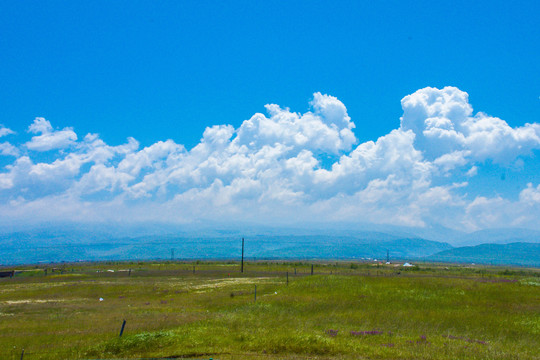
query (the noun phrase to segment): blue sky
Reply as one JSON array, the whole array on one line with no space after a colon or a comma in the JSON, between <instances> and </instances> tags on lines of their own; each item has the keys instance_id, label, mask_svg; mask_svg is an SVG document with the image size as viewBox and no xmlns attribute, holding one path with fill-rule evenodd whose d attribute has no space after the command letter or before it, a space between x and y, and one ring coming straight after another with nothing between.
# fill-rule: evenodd
<instances>
[{"instance_id":1,"label":"blue sky","mask_svg":"<svg viewBox=\"0 0 540 360\"><path fill-rule=\"evenodd\" d=\"M143 209L182 206L199 201L213 208L226 207L232 194L219 205L202 199L233 191L257 211L259 222L279 220L268 215L277 207L302 208L308 219L332 206L351 209L342 219L355 222L354 212L369 208L377 215L367 220L425 227L435 223L456 228L476 229L498 225L532 227L532 222L522 217L539 206L518 204L527 193L534 200L540 181L535 127L515 131L527 123L536 124L540 116L540 33L537 21L540 10L538 2L419 2L391 1L369 2L275 1L264 4L252 1L206 2L76 2L44 1L37 3L6 2L0 5L0 79L0 123L4 129L4 156L0 156L4 185L0 193L3 215L23 221L49 202L63 204L58 219L87 203L108 209L137 204ZM350 156L359 145L381 138L397 129L408 130L399 123L404 113L400 100L430 86L442 90L446 86L455 87L450 97L466 92L473 116L479 112L501 119L516 133L492 139L503 142L479 145L471 138L448 150L454 157L454 169L441 171L441 159L426 180L397 169L377 173L365 168L352 171L348 180L314 173L319 169L331 171L341 156ZM246 168L211 170L200 182L184 179L202 170L177 163L214 161L213 153L226 151L219 146L186 160L186 153L199 144L207 127L231 124L234 139L245 120L266 111L265 104L276 104L301 115L312 111L328 129L313 136L326 136L338 142L326 143L311 140L300 123L289 119L287 130L306 135L309 141L300 142L273 160L281 167L266 166L253 176ZM420 211L413 220L389 212L399 196L379 201L380 209L367 207L368 192L378 181L403 186L402 191L419 190L418 196L437 189L452 192L452 205L441 205L450 220L433 218ZM119 162L168 138L175 142L140 170L122 173ZM140 191L145 177L165 168L190 172L181 179L168 177L146 193ZM486 207L515 206L512 214L482 215L482 220L467 222L483 200ZM335 100L346 107L346 116L336 123L315 110ZM410 165L434 166L436 159L427 154L443 144L427 142L424 148L415 142L414 149L424 154ZM97 160L87 154L98 147L84 136L95 133L114 155ZM285 137L261 140L258 132L258 148L249 155L263 157L259 152L266 145L293 146ZM306 157L293 174L288 172L286 162L301 155ZM399 203L405 213L421 203L404 198ZM352 132L355 141L342 134L332 138L332 126ZM180 215L167 221L195 221L205 217ZM60 160L67 171L46 175ZM484 154L480 148L508 151L507 160L499 153ZM133 137L139 145L113 150ZM260 183L270 170L277 171L274 180ZM42 144L31 143L31 136L54 134L37 140ZM265 195L279 193L273 186L286 191L281 198ZM68 166L67 161L76 155L84 159ZM461 160L456 158L458 151L472 151ZM225 213L217 211L210 218L220 220ZM305 150L321 163L313 165ZM309 165L313 175L298 170ZM410 182L410 189L394 179ZM109 185L96 185L107 177ZM23 167L20 157L31 160ZM231 159L239 153L229 148ZM54 138L55 145L43 143ZM324 98L313 100L317 92ZM350 197L339 203L339 196Z\"/></svg>"}]
</instances>

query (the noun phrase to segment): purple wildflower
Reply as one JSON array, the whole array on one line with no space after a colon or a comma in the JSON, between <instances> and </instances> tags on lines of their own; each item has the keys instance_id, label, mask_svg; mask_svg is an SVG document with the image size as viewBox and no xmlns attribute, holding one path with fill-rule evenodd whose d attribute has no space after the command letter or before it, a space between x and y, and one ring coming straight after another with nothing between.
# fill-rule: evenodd
<instances>
[{"instance_id":1,"label":"purple wildflower","mask_svg":"<svg viewBox=\"0 0 540 360\"><path fill-rule=\"evenodd\" d=\"M330 329L325 331L327 335L331 336L332 337L338 336L337 335L339 330Z\"/></svg>"}]
</instances>

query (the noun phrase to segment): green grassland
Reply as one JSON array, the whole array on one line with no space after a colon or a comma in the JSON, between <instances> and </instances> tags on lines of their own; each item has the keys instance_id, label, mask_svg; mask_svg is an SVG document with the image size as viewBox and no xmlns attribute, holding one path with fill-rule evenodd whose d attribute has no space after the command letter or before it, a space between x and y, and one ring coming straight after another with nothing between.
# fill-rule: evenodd
<instances>
[{"instance_id":1,"label":"green grassland","mask_svg":"<svg viewBox=\"0 0 540 360\"><path fill-rule=\"evenodd\" d=\"M24 359L118 359L155 358L228 359L540 359L540 271L536 269L511 269L492 267L472 267L426 264L411 268L346 262L315 263L313 276L309 263L263 262L245 264L245 273L239 273L239 263L214 262L196 263L168 262L64 264L44 271L44 267L20 267L14 278L0 278L0 359L19 359L24 348ZM127 322L123 336L118 335L124 318Z\"/></svg>"}]
</instances>

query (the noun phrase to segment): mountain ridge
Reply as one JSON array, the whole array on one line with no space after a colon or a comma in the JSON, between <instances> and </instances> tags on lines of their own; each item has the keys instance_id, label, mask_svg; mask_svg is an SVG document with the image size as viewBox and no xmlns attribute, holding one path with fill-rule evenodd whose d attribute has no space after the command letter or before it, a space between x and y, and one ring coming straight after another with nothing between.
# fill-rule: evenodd
<instances>
[{"instance_id":1,"label":"mountain ridge","mask_svg":"<svg viewBox=\"0 0 540 360\"><path fill-rule=\"evenodd\" d=\"M540 243L531 243L517 242L506 244L483 244L472 246L459 247L442 251L427 257L427 260L434 261L465 263L476 263L498 265L515 265L540 267Z\"/></svg>"},{"instance_id":2,"label":"mountain ridge","mask_svg":"<svg viewBox=\"0 0 540 360\"><path fill-rule=\"evenodd\" d=\"M81 261L159 259L168 259L173 248L177 259L235 259L239 257L242 236L246 239L246 257L253 259L371 259L386 260L387 250L390 254L390 259L464 262L513 264L522 265L531 263L530 252L513 250L508 257L501 251L498 261L496 254L485 255L486 247L475 247L477 242L492 239L500 245L507 243L535 243L524 241L511 241L516 237L536 239L537 232L533 230L511 231L507 229L503 231L492 230L472 233L451 242L438 241L421 237L394 227L387 232L362 229L346 230L325 229L322 233L317 229L306 230L300 229L269 228L263 233L257 233L255 228L240 230L232 227L199 230L180 228L161 228L156 233L154 227L123 228L83 226L79 228L51 226L8 233L0 233L0 257L2 264L31 263L58 261ZM471 242L472 246L453 246L464 241ZM456 250L462 248L475 248L466 250ZM487 261L488 256L494 260Z\"/></svg>"}]
</instances>

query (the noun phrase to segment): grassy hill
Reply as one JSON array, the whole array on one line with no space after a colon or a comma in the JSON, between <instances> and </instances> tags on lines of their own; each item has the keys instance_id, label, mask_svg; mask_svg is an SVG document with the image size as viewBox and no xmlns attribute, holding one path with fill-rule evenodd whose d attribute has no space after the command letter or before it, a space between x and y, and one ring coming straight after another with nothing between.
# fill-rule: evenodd
<instances>
[{"instance_id":1,"label":"grassy hill","mask_svg":"<svg viewBox=\"0 0 540 360\"><path fill-rule=\"evenodd\" d=\"M540 243L526 243L518 242L509 244L484 244L473 246L455 248L443 251L428 257L427 260L438 261L468 263L501 264L510 264L540 267Z\"/></svg>"}]
</instances>

